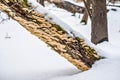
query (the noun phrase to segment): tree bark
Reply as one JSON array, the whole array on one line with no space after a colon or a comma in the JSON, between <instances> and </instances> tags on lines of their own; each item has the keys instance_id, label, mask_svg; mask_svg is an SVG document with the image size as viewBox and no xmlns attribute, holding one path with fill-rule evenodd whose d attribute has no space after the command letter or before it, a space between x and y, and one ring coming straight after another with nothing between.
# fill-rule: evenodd
<instances>
[{"instance_id":1,"label":"tree bark","mask_svg":"<svg viewBox=\"0 0 120 80\"><path fill-rule=\"evenodd\" d=\"M97 54L94 49L85 44L84 40L80 39L79 37L75 37L75 36L73 33L74 37L68 35L67 32L62 29L59 25L48 22L44 17L44 16L37 12L29 10L28 8L23 8L23 6L19 4L16 4L7 2L7 6L6 7L6 3L0 3L0 10L4 11L6 13L15 20L20 23L20 24L34 35L36 36L46 43L54 50L59 53L59 54L65 58L79 69L83 71L87 70L91 68L95 61L99 60L102 57L98 55ZM13 4L15 5L10 5L8 4Z\"/></svg>"},{"instance_id":2,"label":"tree bark","mask_svg":"<svg viewBox=\"0 0 120 80\"><path fill-rule=\"evenodd\" d=\"M91 6L93 6L92 10L93 8L92 13L92 26L91 41L95 44L97 44L104 41L108 41L108 36L107 21L107 13L106 4L106 0L94 0L94 2L95 4Z\"/></svg>"},{"instance_id":3,"label":"tree bark","mask_svg":"<svg viewBox=\"0 0 120 80\"><path fill-rule=\"evenodd\" d=\"M89 0L87 0L86 5L87 3L88 9L88 10L87 9L86 7L84 13L84 14L82 18L81 23L84 23L86 26L88 19L88 14L90 15L92 15L88 13L88 12L89 9L90 11L90 7L91 1Z\"/></svg>"}]
</instances>

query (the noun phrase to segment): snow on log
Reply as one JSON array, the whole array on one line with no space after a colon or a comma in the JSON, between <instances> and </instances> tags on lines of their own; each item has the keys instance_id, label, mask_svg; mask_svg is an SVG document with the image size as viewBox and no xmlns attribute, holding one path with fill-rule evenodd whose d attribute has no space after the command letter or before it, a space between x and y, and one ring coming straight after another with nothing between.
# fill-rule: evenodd
<instances>
[{"instance_id":1,"label":"snow on log","mask_svg":"<svg viewBox=\"0 0 120 80\"><path fill-rule=\"evenodd\" d=\"M15 20L30 32L37 37L46 43L54 50L59 53L59 54L65 58L79 69L83 71L87 70L91 68L95 61L99 60L102 57L98 55L97 55L96 51L92 48L85 44L84 40L83 40L78 37L73 37L67 34L67 32L62 29L59 25L48 22L44 17L44 16L37 12L33 11L26 7L22 6L19 2L15 4L12 2L8 0L4 0L4 2L0 1L0 10L6 13L12 18Z\"/></svg>"}]
</instances>

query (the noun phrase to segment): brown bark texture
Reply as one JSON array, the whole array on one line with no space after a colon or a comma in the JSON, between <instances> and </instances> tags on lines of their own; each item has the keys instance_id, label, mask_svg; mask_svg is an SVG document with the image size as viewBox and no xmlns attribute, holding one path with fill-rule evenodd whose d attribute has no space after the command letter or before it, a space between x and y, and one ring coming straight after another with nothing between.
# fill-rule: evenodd
<instances>
[{"instance_id":1,"label":"brown bark texture","mask_svg":"<svg viewBox=\"0 0 120 80\"><path fill-rule=\"evenodd\" d=\"M14 4L14 3L7 0L4 0L5 2L0 3L0 10L6 13L12 18L15 20L30 32L37 37L43 41L47 44L54 50L59 53L59 54L65 58L79 69L83 71L87 70L91 68L95 61L99 60L102 57L98 55L97 55L96 51L92 48L85 44L84 40L83 40L78 37L73 37L68 35L67 32L62 29L59 25L52 23L48 22L44 17L44 16L37 12L24 7L20 4Z\"/></svg>"},{"instance_id":2,"label":"brown bark texture","mask_svg":"<svg viewBox=\"0 0 120 80\"><path fill-rule=\"evenodd\" d=\"M91 6L93 6L92 10L93 8L92 13L92 31L91 36L92 34L91 41L95 44L97 44L104 41L108 41L108 36L107 21L107 13L106 4L106 0L94 0L94 5Z\"/></svg>"}]
</instances>

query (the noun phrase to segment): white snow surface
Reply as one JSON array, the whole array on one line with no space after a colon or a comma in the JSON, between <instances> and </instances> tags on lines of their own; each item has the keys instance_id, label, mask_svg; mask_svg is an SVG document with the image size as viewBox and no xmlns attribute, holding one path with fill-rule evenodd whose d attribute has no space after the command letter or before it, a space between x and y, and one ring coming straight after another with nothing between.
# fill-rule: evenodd
<instances>
[{"instance_id":1,"label":"white snow surface","mask_svg":"<svg viewBox=\"0 0 120 80\"><path fill-rule=\"evenodd\" d=\"M114 8L117 9L117 13L113 11L110 9L114 7L107 7L111 10L108 13L108 22L109 38L109 42L104 42L100 44L96 45L95 45L90 42L91 24L90 19L86 26L81 24L80 23L79 14L76 14L76 16L71 16L72 14L62 9L57 8L50 5L44 8L33 0L28 0L28 1L33 4L30 4L35 7L36 10L43 14L47 13L46 17L48 20L50 16L54 20L52 21L62 26L63 30L64 28L71 36L71 32L84 39L85 39L86 43L95 48L99 54L107 58L96 62L90 70L83 72L82 72L75 67L67 61L67 60L60 56L43 42L41 40L34 36L15 21L11 19L3 22L0 25L0 80L120 80L120 52L120 25L119 21L120 13L120 9L118 8ZM3 14L2 14L3 17L7 15ZM81 15L80 19L82 17L83 16Z\"/></svg>"}]
</instances>

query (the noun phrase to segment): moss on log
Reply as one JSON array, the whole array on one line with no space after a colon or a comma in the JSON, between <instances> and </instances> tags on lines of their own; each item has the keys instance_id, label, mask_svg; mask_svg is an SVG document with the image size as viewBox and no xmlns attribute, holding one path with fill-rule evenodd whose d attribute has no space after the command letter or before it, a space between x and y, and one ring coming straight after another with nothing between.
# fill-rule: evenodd
<instances>
[{"instance_id":1,"label":"moss on log","mask_svg":"<svg viewBox=\"0 0 120 80\"><path fill-rule=\"evenodd\" d=\"M91 68L95 61L99 60L101 57L98 55L97 55L96 51L92 48L85 44L84 40L83 40L78 37L73 37L68 35L66 31L62 29L59 25L48 22L44 17L44 16L37 12L31 10L27 8L25 8L19 4L13 4L12 6L8 4L10 3L8 2L10 1L6 0L9 1L5 3L1 2L0 5L0 10L1 10L6 13L12 18L18 22L20 24L34 35L36 36L43 41L48 44L51 48L57 52L62 56L65 58L79 69L83 71L87 70ZM7 5L5 4L7 3Z\"/></svg>"}]
</instances>

